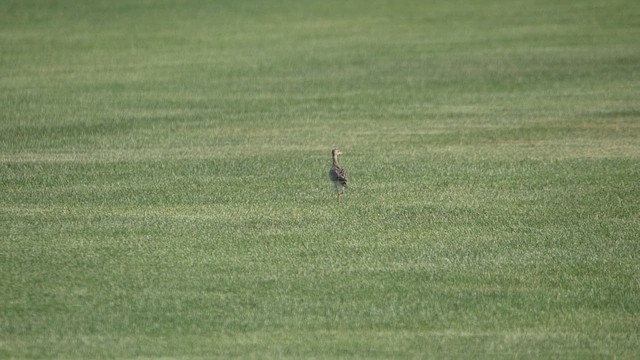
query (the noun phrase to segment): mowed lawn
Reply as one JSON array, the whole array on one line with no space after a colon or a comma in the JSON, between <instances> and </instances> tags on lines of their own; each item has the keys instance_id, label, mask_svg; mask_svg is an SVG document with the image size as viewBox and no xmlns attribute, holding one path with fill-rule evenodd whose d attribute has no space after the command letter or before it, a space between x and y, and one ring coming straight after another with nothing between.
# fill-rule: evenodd
<instances>
[{"instance_id":1,"label":"mowed lawn","mask_svg":"<svg viewBox=\"0 0 640 360\"><path fill-rule=\"evenodd\" d=\"M0 358L112 358L123 359L292 358L474 358L636 359L640 354L640 3L628 0L404 1L168 1L0 0ZM340 147L351 184L340 204L326 175L332 147Z\"/></svg>"}]
</instances>

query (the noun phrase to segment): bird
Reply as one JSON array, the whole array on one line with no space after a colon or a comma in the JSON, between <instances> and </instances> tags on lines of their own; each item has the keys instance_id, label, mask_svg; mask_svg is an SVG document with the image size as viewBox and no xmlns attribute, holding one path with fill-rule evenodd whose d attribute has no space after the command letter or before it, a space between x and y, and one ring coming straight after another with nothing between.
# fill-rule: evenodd
<instances>
[{"instance_id":1,"label":"bird","mask_svg":"<svg viewBox=\"0 0 640 360\"><path fill-rule=\"evenodd\" d=\"M341 201L341 197L344 193L344 188L348 187L347 186L348 180L347 172L339 165L338 160L338 156L342 154L339 149L334 149L331 151L333 163L328 173L328 177L333 184L337 192L337 199L339 203Z\"/></svg>"}]
</instances>

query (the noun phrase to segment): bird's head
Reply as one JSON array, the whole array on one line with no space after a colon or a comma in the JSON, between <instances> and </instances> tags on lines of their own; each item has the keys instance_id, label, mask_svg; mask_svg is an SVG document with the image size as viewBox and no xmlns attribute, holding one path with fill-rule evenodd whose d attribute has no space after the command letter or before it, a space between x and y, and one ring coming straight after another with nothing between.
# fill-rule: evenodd
<instances>
[{"instance_id":1,"label":"bird's head","mask_svg":"<svg viewBox=\"0 0 640 360\"><path fill-rule=\"evenodd\" d=\"M332 152L332 156L335 157L336 157L342 154L340 150L338 149L333 149Z\"/></svg>"}]
</instances>

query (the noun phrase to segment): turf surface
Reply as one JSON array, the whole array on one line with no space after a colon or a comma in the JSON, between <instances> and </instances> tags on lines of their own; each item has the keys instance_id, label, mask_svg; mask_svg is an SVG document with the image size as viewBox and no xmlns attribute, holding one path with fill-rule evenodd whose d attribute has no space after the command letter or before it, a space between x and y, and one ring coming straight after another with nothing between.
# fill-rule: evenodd
<instances>
[{"instance_id":1,"label":"turf surface","mask_svg":"<svg viewBox=\"0 0 640 360\"><path fill-rule=\"evenodd\" d=\"M633 1L120 1L5 1L0 2L0 358L576 358L636 358L640 352L640 4ZM351 182L340 205L326 177L332 147L340 147Z\"/></svg>"}]
</instances>

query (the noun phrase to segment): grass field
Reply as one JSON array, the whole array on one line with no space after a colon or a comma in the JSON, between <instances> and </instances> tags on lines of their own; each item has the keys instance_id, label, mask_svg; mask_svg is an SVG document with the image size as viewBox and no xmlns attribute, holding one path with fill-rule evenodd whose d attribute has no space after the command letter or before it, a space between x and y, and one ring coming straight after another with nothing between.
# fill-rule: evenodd
<instances>
[{"instance_id":1,"label":"grass field","mask_svg":"<svg viewBox=\"0 0 640 360\"><path fill-rule=\"evenodd\" d=\"M628 0L404 1L161 1L1 0L0 5L0 358L175 358L179 359L232 358L475 358L636 359L640 354L640 3ZM340 147L351 182L341 204L326 177L332 147Z\"/></svg>"}]
</instances>

